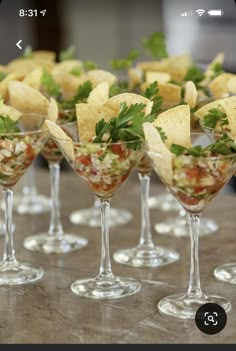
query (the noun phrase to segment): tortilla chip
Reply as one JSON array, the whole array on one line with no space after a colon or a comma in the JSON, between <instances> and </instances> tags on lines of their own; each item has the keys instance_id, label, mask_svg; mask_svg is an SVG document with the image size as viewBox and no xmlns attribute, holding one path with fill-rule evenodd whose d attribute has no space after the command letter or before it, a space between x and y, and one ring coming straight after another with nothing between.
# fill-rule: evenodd
<instances>
[{"instance_id":1,"label":"tortilla chip","mask_svg":"<svg viewBox=\"0 0 236 351\"><path fill-rule=\"evenodd\" d=\"M131 90L132 90L138 86L142 81L142 72L139 68L135 68L131 67L132 68L129 68L127 72L128 76L128 89Z\"/></svg>"},{"instance_id":2,"label":"tortilla chip","mask_svg":"<svg viewBox=\"0 0 236 351\"><path fill-rule=\"evenodd\" d=\"M160 114L157 118L152 124L156 127L161 127L161 128L167 137L165 143L168 148L174 143L188 148L191 147L190 126L190 110L189 105L180 105L164 112Z\"/></svg>"},{"instance_id":3,"label":"tortilla chip","mask_svg":"<svg viewBox=\"0 0 236 351\"><path fill-rule=\"evenodd\" d=\"M219 99L209 103L203 106L193 114L201 120L202 119L203 119L210 109L214 108L218 108L221 112L224 112L224 109L223 102L229 102L234 110L236 107L236 96L233 96L222 99Z\"/></svg>"},{"instance_id":4,"label":"tortilla chip","mask_svg":"<svg viewBox=\"0 0 236 351\"><path fill-rule=\"evenodd\" d=\"M78 60L65 60L55 65L51 72L54 76L55 75L62 73L67 73L71 74L71 73L73 70L78 68L81 72L82 74L83 72L83 65L82 61Z\"/></svg>"},{"instance_id":5,"label":"tortilla chip","mask_svg":"<svg viewBox=\"0 0 236 351\"><path fill-rule=\"evenodd\" d=\"M11 120L15 121L19 120L19 119L22 115L22 113L13 107L3 104L4 105L0 106L0 115L6 117L4 116L8 116L12 119Z\"/></svg>"},{"instance_id":6,"label":"tortilla chip","mask_svg":"<svg viewBox=\"0 0 236 351\"><path fill-rule=\"evenodd\" d=\"M109 108L115 112L115 115L118 114L120 108L120 104L123 102L125 102L127 106L129 106L133 104L142 104L140 103L147 105L150 101L150 100L140 95L131 93L124 93L116 95L115 95L105 102L104 106Z\"/></svg>"},{"instance_id":7,"label":"tortilla chip","mask_svg":"<svg viewBox=\"0 0 236 351\"><path fill-rule=\"evenodd\" d=\"M187 81L185 87L185 91L184 102L188 104L189 104L190 108L194 108L196 106L197 102L198 93L195 84L191 81Z\"/></svg>"},{"instance_id":8,"label":"tortilla chip","mask_svg":"<svg viewBox=\"0 0 236 351\"><path fill-rule=\"evenodd\" d=\"M8 83L13 80L21 80L23 76L17 73L11 73L7 75L5 79L3 79L0 83L0 94L2 98L5 102L7 102L9 97L8 90Z\"/></svg>"},{"instance_id":9,"label":"tortilla chip","mask_svg":"<svg viewBox=\"0 0 236 351\"><path fill-rule=\"evenodd\" d=\"M215 58L211 61L207 67L206 71L204 72L206 73L204 73L207 78L210 78L214 72L213 72L212 68L217 64L221 64L222 65L224 61L224 54L225 53L221 52L217 54Z\"/></svg>"},{"instance_id":10,"label":"tortilla chip","mask_svg":"<svg viewBox=\"0 0 236 351\"><path fill-rule=\"evenodd\" d=\"M173 107L177 105L181 102L181 87L178 85L177 85L170 83L159 83L158 86L159 90L158 95L162 96L163 98L163 108L166 109ZM143 92L148 88L149 84L145 82L141 85L141 89Z\"/></svg>"},{"instance_id":11,"label":"tortilla chip","mask_svg":"<svg viewBox=\"0 0 236 351\"><path fill-rule=\"evenodd\" d=\"M230 129L234 138L236 138L236 109L232 107L232 106L229 101L223 101L222 104L224 108L225 112L227 116L228 121Z\"/></svg>"},{"instance_id":12,"label":"tortilla chip","mask_svg":"<svg viewBox=\"0 0 236 351\"><path fill-rule=\"evenodd\" d=\"M72 139L62 130L62 128L55 123L49 120L46 120L45 122L48 127L50 131L52 136L56 138L55 140L59 146L62 151L64 151L64 152L68 159L69 160L73 162L75 159L74 148Z\"/></svg>"},{"instance_id":13,"label":"tortilla chip","mask_svg":"<svg viewBox=\"0 0 236 351\"><path fill-rule=\"evenodd\" d=\"M236 76L235 76L231 78L230 79L227 84L227 88L230 93L235 94L236 94Z\"/></svg>"},{"instance_id":14,"label":"tortilla chip","mask_svg":"<svg viewBox=\"0 0 236 351\"><path fill-rule=\"evenodd\" d=\"M44 115L47 115L49 104L48 100L39 92L36 90L21 82L16 81L12 81L8 83L9 96L9 100L11 105L20 111L26 113L36 113Z\"/></svg>"},{"instance_id":15,"label":"tortilla chip","mask_svg":"<svg viewBox=\"0 0 236 351\"><path fill-rule=\"evenodd\" d=\"M51 97L50 100L47 113L47 116L50 121L55 122L57 121L59 113L58 108L58 107L57 103L55 99Z\"/></svg>"},{"instance_id":16,"label":"tortilla chip","mask_svg":"<svg viewBox=\"0 0 236 351\"><path fill-rule=\"evenodd\" d=\"M231 73L223 73L219 75L209 83L209 88L212 94L215 99L219 99L222 98L228 94L228 89L227 85L231 78L235 77L235 75Z\"/></svg>"},{"instance_id":17,"label":"tortilla chip","mask_svg":"<svg viewBox=\"0 0 236 351\"><path fill-rule=\"evenodd\" d=\"M87 72L87 74L89 78L93 83L93 87L95 87L99 84L102 82L108 82L111 87L117 80L116 76L111 73L107 71L98 69L94 69ZM94 85L95 83L95 86Z\"/></svg>"},{"instance_id":18,"label":"tortilla chip","mask_svg":"<svg viewBox=\"0 0 236 351\"><path fill-rule=\"evenodd\" d=\"M156 172L165 184L170 185L172 184L173 175L172 160L172 154L163 142L159 133L155 127L150 123L144 123L143 128L146 141L149 149L147 153L152 162L153 167Z\"/></svg>"},{"instance_id":19,"label":"tortilla chip","mask_svg":"<svg viewBox=\"0 0 236 351\"><path fill-rule=\"evenodd\" d=\"M147 71L145 76L146 80L146 82L150 84L156 81L159 83L166 83L170 81L171 79L171 75L169 73L165 72L157 72Z\"/></svg>"},{"instance_id":20,"label":"tortilla chip","mask_svg":"<svg viewBox=\"0 0 236 351\"><path fill-rule=\"evenodd\" d=\"M52 75L57 84L61 87L63 97L66 99L71 99L76 94L78 87L87 81L90 80L93 86L93 81L92 83L90 76L89 78L87 74L84 74L78 77L76 77L68 73L63 73L61 72L56 74L52 72Z\"/></svg>"},{"instance_id":21,"label":"tortilla chip","mask_svg":"<svg viewBox=\"0 0 236 351\"><path fill-rule=\"evenodd\" d=\"M86 142L90 141L90 139L95 137L96 133L95 132L95 127L98 121L104 118L106 122L110 120L114 115L114 111L105 106L83 103L78 103L80 104L76 104L76 112L77 120L78 124L79 138L81 142Z\"/></svg>"},{"instance_id":22,"label":"tortilla chip","mask_svg":"<svg viewBox=\"0 0 236 351\"><path fill-rule=\"evenodd\" d=\"M90 93L88 97L87 102L89 104L94 104L103 105L109 98L109 88L110 90L109 83L105 81L96 86Z\"/></svg>"},{"instance_id":23,"label":"tortilla chip","mask_svg":"<svg viewBox=\"0 0 236 351\"><path fill-rule=\"evenodd\" d=\"M12 61L8 64L6 68L8 73L17 73L24 77L28 74L33 70L39 66L37 62L32 59L19 58Z\"/></svg>"},{"instance_id":24,"label":"tortilla chip","mask_svg":"<svg viewBox=\"0 0 236 351\"><path fill-rule=\"evenodd\" d=\"M35 61L43 62L55 62L56 58L56 53L52 51L42 50L37 50L39 51L34 51L32 52L32 56Z\"/></svg>"},{"instance_id":25,"label":"tortilla chip","mask_svg":"<svg viewBox=\"0 0 236 351\"><path fill-rule=\"evenodd\" d=\"M43 72L43 68L42 67L38 67L32 71L24 78L22 82L26 84L32 88L35 89L39 91L41 86L41 80Z\"/></svg>"}]
</instances>

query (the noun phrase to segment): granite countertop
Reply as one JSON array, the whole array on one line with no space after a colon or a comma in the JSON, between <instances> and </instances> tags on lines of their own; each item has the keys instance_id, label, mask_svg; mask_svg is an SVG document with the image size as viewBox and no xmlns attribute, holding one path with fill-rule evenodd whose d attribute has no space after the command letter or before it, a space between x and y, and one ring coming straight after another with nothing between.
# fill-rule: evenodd
<instances>
[{"instance_id":1,"label":"granite countertop","mask_svg":"<svg viewBox=\"0 0 236 351\"><path fill-rule=\"evenodd\" d=\"M145 269L126 267L112 261L113 272L118 275L133 277L141 281L143 289L137 294L123 299L96 301L78 297L71 292L70 287L71 283L79 278L95 277L98 272L100 263L100 230L76 226L69 222L69 212L79 208L91 207L93 196L79 178L71 171L63 171L61 178L62 213L64 229L88 237L89 245L84 249L63 255L46 255L27 251L22 244L25 237L48 229L49 215L24 216L14 215L14 221L17 227L15 237L17 258L44 266L45 274L42 280L33 285L14 287L0 287L0 343L112 343L236 343L236 301L235 286L216 281L212 274L213 268L223 263L236 261L235 226L235 195L220 194L209 207L205 214L218 221L220 229L217 233L200 239L200 270L203 290L224 295L232 301L232 307L225 330L216 335L205 335L196 328L194 320L184 321L163 316L157 310L157 303L162 297L186 290L189 276L190 247L188 238L175 238L163 235L158 235L153 231L154 241L180 252L181 256L178 262L161 268ZM120 248L127 248L138 244L140 230L139 185L137 175L134 174L122 187L111 202L114 207L124 207L134 213L134 218L130 224L110 229L110 243L111 253ZM41 192L49 194L49 175L47 170L37 170L37 184ZM155 222L165 219L167 214L151 210L152 229ZM154 181L151 187L152 193L163 191L163 187ZM3 249L3 238L0 242L1 253Z\"/></svg>"}]
</instances>

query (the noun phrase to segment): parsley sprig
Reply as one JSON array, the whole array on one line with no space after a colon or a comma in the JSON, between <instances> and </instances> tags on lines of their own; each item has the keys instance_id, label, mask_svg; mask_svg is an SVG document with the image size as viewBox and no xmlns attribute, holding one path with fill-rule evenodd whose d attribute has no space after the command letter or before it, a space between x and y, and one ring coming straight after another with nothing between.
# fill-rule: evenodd
<instances>
[{"instance_id":1,"label":"parsley sprig","mask_svg":"<svg viewBox=\"0 0 236 351\"><path fill-rule=\"evenodd\" d=\"M234 141L227 133L223 133L223 135L216 141L212 144L206 147L203 147L199 145L188 148L176 144L172 144L170 148L170 151L177 156L184 155L190 155L194 157L208 157L213 155L211 154L229 155L235 153L236 153L236 145Z\"/></svg>"},{"instance_id":2,"label":"parsley sprig","mask_svg":"<svg viewBox=\"0 0 236 351\"><path fill-rule=\"evenodd\" d=\"M218 109L219 108L213 108L208 111L208 112L204 117L202 122L205 127L212 128L214 129L219 122L222 130L223 128L223 126L228 125L228 120L226 114Z\"/></svg>"},{"instance_id":3,"label":"parsley sprig","mask_svg":"<svg viewBox=\"0 0 236 351\"><path fill-rule=\"evenodd\" d=\"M165 38L164 34L159 32L153 32L150 37L141 39L142 45L145 50L151 57L155 59L159 59L163 58L168 57Z\"/></svg>"},{"instance_id":4,"label":"parsley sprig","mask_svg":"<svg viewBox=\"0 0 236 351\"><path fill-rule=\"evenodd\" d=\"M18 122L17 121L13 121L9 116L6 116L0 115L0 133L16 133L20 132L20 130L18 126L17 127Z\"/></svg>"},{"instance_id":5,"label":"parsley sprig","mask_svg":"<svg viewBox=\"0 0 236 351\"><path fill-rule=\"evenodd\" d=\"M156 115L161 112L162 108L163 101L163 97L157 94L159 93L158 83L159 82L155 81L148 87L147 88L144 93L143 96L153 101L153 104L151 113Z\"/></svg>"},{"instance_id":6,"label":"parsley sprig","mask_svg":"<svg viewBox=\"0 0 236 351\"><path fill-rule=\"evenodd\" d=\"M143 122L153 122L157 116L154 114L150 114L146 116L144 112L145 104L135 104L128 106L123 101L120 105L118 116L111 119L108 123L103 119L99 121L96 125L96 136L92 143L99 143L106 142L115 143L121 141L127 142L130 141L135 141L130 146L130 148L139 147L140 139L144 140L144 134L142 126Z\"/></svg>"},{"instance_id":7,"label":"parsley sprig","mask_svg":"<svg viewBox=\"0 0 236 351\"><path fill-rule=\"evenodd\" d=\"M115 59L111 60L110 65L111 63L111 68L114 70L118 70L125 69L131 67L134 63L135 60L140 56L140 52L136 49L133 49L128 53L127 58Z\"/></svg>"},{"instance_id":8,"label":"parsley sprig","mask_svg":"<svg viewBox=\"0 0 236 351\"><path fill-rule=\"evenodd\" d=\"M59 54L59 60L60 62L68 60L75 59L76 55L76 47L73 45L70 46L64 50L61 50Z\"/></svg>"},{"instance_id":9,"label":"parsley sprig","mask_svg":"<svg viewBox=\"0 0 236 351\"><path fill-rule=\"evenodd\" d=\"M41 78L41 85L43 89L45 94L56 99L59 99L61 95L61 91L60 87L56 82L51 74L45 69L43 69L43 72Z\"/></svg>"}]
</instances>

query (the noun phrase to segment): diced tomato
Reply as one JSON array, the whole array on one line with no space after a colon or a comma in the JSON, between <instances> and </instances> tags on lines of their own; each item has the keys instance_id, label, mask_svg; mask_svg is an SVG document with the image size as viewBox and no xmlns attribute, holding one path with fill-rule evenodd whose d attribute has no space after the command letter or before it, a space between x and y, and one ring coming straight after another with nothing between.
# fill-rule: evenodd
<instances>
[{"instance_id":1,"label":"diced tomato","mask_svg":"<svg viewBox=\"0 0 236 351\"><path fill-rule=\"evenodd\" d=\"M178 193L178 196L183 204L190 205L195 205L199 203L200 199L196 198L190 197L182 193Z\"/></svg>"},{"instance_id":2,"label":"diced tomato","mask_svg":"<svg viewBox=\"0 0 236 351\"><path fill-rule=\"evenodd\" d=\"M125 149L122 145L116 144L112 145L111 146L112 152L119 155L120 157L124 157L125 155Z\"/></svg>"},{"instance_id":3,"label":"diced tomato","mask_svg":"<svg viewBox=\"0 0 236 351\"><path fill-rule=\"evenodd\" d=\"M185 173L188 177L193 178L198 177L201 172L201 169L199 167L195 167L193 168L189 168L185 169Z\"/></svg>"},{"instance_id":4,"label":"diced tomato","mask_svg":"<svg viewBox=\"0 0 236 351\"><path fill-rule=\"evenodd\" d=\"M130 173L127 173L123 175L121 179L121 183L122 183L128 178L129 174Z\"/></svg>"},{"instance_id":5,"label":"diced tomato","mask_svg":"<svg viewBox=\"0 0 236 351\"><path fill-rule=\"evenodd\" d=\"M194 193L200 193L207 188L202 186L201 186L198 186L194 187Z\"/></svg>"},{"instance_id":6,"label":"diced tomato","mask_svg":"<svg viewBox=\"0 0 236 351\"><path fill-rule=\"evenodd\" d=\"M91 164L91 160L89 155L87 156L81 155L81 156L77 158L77 162L79 162L83 164L85 166L89 166Z\"/></svg>"}]
</instances>

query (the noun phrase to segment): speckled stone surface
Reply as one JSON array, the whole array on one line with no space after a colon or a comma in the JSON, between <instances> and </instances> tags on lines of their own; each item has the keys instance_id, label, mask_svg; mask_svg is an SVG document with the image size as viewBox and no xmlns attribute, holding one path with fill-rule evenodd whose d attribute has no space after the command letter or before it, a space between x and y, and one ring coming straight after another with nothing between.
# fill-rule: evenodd
<instances>
[{"instance_id":1,"label":"speckled stone surface","mask_svg":"<svg viewBox=\"0 0 236 351\"><path fill-rule=\"evenodd\" d=\"M156 306L158 301L163 297L176 292L186 291L189 275L189 239L158 235L153 231L154 241L160 245L176 249L181 255L179 262L161 268L141 269L122 266L112 261L114 274L133 277L141 281L142 289L138 294L118 300L94 301L76 296L70 290L71 283L78 278L94 277L98 272L100 261L100 230L72 225L69 220L69 213L75 209L89 207L93 201L93 196L77 175L69 171L63 171L61 178L61 198L64 229L88 237L89 245L84 249L64 255L45 255L27 251L22 244L24 237L47 230L49 222L49 215L24 216L14 215L14 221L17 226L15 237L16 252L19 259L42 265L45 270L44 278L36 284L18 287L0 287L0 343L131 343L236 343L236 286L230 285L216 281L212 273L213 269L220 264L236 261L235 218L235 209L236 199L234 195L222 194L210 205L206 212L207 216L217 220L221 228L216 234L200 239L200 268L203 291L221 294L230 299L232 303L232 309L228 316L228 321L225 328L220 334L209 336L202 333L196 328L194 321L183 321L164 316L159 313ZM140 232L140 206L138 177L134 174L122 187L111 202L114 207L125 207L135 215L130 224L111 229L110 236L111 253L120 248L127 248L137 244ZM41 192L49 194L49 175L47 170L37 170L37 184ZM166 219L167 215L156 210L151 212L152 228L155 222ZM152 194L163 191L163 187L154 181L151 188ZM1 253L3 249L3 238L0 242Z\"/></svg>"}]
</instances>

